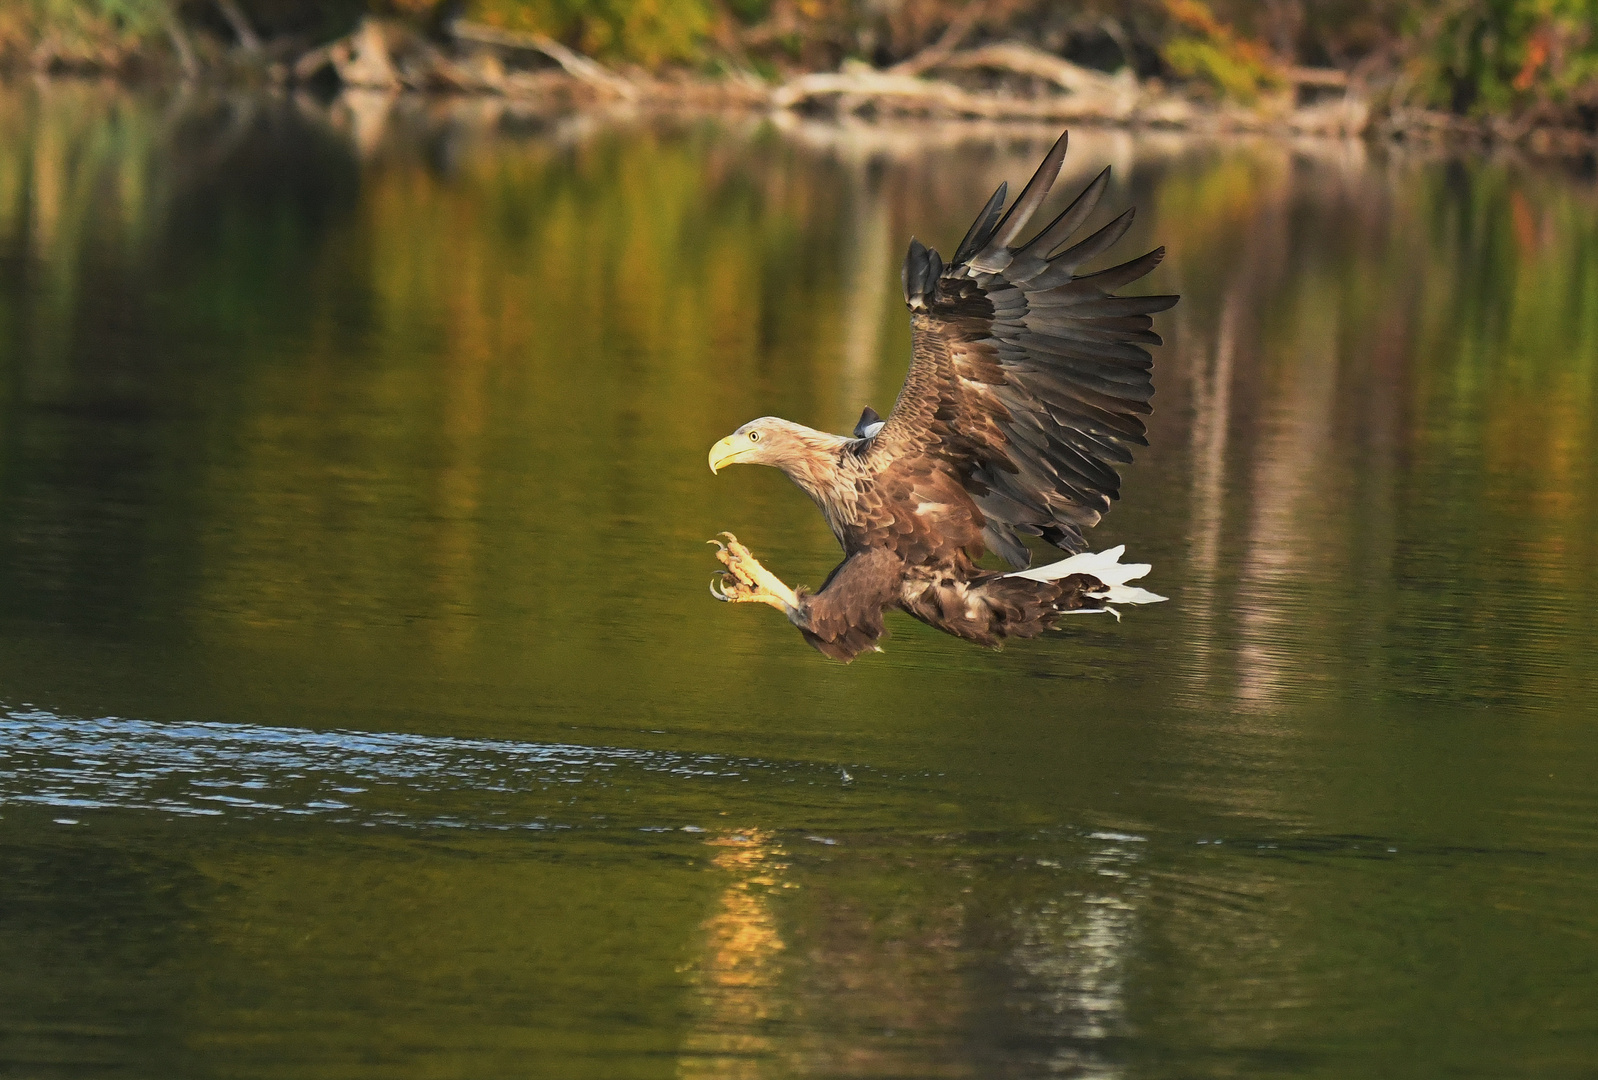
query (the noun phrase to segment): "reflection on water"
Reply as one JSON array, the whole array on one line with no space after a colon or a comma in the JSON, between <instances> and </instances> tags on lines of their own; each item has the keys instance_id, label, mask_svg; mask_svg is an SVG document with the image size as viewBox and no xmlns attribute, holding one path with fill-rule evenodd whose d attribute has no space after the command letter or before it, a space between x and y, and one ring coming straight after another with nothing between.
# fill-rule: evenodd
<instances>
[{"instance_id":1,"label":"reflection on water","mask_svg":"<svg viewBox=\"0 0 1598 1080\"><path fill-rule=\"evenodd\" d=\"M1443 161L1313 142L1212 144L1158 135L1074 132L1070 181L1115 166L1111 204L1141 207L1129 247L1169 245L1155 288L1185 295L1164 323L1151 442L1099 536L1151 561L1169 606L990 655L898 619L887 653L844 670L809 653L780 620L709 604L706 537L732 527L789 580L818 582L835 560L826 526L778 475L707 476L703 447L747 418L772 412L840 431L894 399L908 346L896 261L912 232L948 250L994 184L1024 176L1054 132L1012 128L885 129L740 119L540 118L489 103L135 96L74 84L0 90L0 1072L28 1075L896 1076L1583 1075L1597 1054L1593 889L1598 886L1598 625L1598 190L1589 178L1503 160Z\"/></svg>"},{"instance_id":2,"label":"reflection on water","mask_svg":"<svg viewBox=\"0 0 1598 1080\"><path fill-rule=\"evenodd\" d=\"M752 831L717 836L706 842L719 850L710 864L728 880L712 915L705 921L703 954L695 967L704 1013L684 1041L680 1075L711 1078L761 1077L767 1070L761 1059L770 1057L779 1049L769 1030L783 1018L779 963L785 946L769 896L782 885L781 873L788 868L782 848L770 834Z\"/></svg>"}]
</instances>

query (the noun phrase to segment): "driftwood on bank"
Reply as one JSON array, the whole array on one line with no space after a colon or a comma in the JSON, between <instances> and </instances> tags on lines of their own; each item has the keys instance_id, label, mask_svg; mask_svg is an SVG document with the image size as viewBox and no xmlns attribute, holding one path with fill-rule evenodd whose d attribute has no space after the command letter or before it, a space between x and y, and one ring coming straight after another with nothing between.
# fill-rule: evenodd
<instances>
[{"instance_id":1,"label":"driftwood on bank","mask_svg":"<svg viewBox=\"0 0 1598 1080\"><path fill-rule=\"evenodd\" d=\"M457 19L451 26L451 34L457 41L493 47L537 52L553 60L572 77L602 92L627 101L636 100L641 92L637 84L544 35L506 30Z\"/></svg>"},{"instance_id":2,"label":"driftwood on bank","mask_svg":"<svg viewBox=\"0 0 1598 1080\"><path fill-rule=\"evenodd\" d=\"M924 65L920 70L989 70L1030 77L1052 84L1067 92L1080 94L1113 93L1136 83L1131 71L1123 67L1119 75L1110 75L1072 63L1052 54L1022 43L999 43L946 55Z\"/></svg>"},{"instance_id":3,"label":"driftwood on bank","mask_svg":"<svg viewBox=\"0 0 1598 1080\"><path fill-rule=\"evenodd\" d=\"M543 35L456 20L447 27L449 40L442 44L400 24L367 18L345 37L305 53L284 74L289 81L307 83L330 77L340 86L389 94L412 90L497 97L531 106L560 108L587 102L606 102L633 107L671 106L752 108L859 117L907 117L1101 124L1215 131L1269 131L1348 136L1364 133L1371 125L1370 109L1342 72L1307 69L1288 73L1289 91L1249 106L1197 102L1135 77L1128 68L1112 74L1090 69L1021 42L990 43L963 49L959 46L987 10L979 1L925 51L887 69L847 60L838 71L801 74L773 86L745 72L718 79L686 77L670 80L615 71ZM1296 104L1296 89L1303 87L1322 99L1305 107Z\"/></svg>"},{"instance_id":4,"label":"driftwood on bank","mask_svg":"<svg viewBox=\"0 0 1598 1080\"><path fill-rule=\"evenodd\" d=\"M920 115L949 118L1094 120L1123 121L1130 117L1129 107L1119 98L1091 94L1027 97L998 93L968 91L950 82L890 74L869 69L846 71L803 75L780 86L770 94L770 104L779 109L820 108L842 114Z\"/></svg>"},{"instance_id":5,"label":"driftwood on bank","mask_svg":"<svg viewBox=\"0 0 1598 1080\"><path fill-rule=\"evenodd\" d=\"M1086 122L1170 128L1239 131L1287 130L1295 133L1352 136L1366 131L1370 121L1370 107L1342 83L1343 97L1300 107L1289 94L1251 106L1203 105L1149 84L1140 84L1126 68L1114 75L1088 69L1021 43L1002 43L939 55L918 66L926 72L981 72L1025 78L1049 88L1049 92L1025 94L1011 91L971 90L945 80L916 77L849 64L842 71L798 76L772 91L770 101L774 107L851 114ZM1335 87L1334 79L1312 84L1313 74L1303 84Z\"/></svg>"},{"instance_id":6,"label":"driftwood on bank","mask_svg":"<svg viewBox=\"0 0 1598 1080\"><path fill-rule=\"evenodd\" d=\"M827 107L841 113L878 112L984 118L1083 120L1126 122L1133 117L1138 101L1138 85L1128 70L1114 76L1087 69L1021 43L1008 43L937 55L914 65L921 71L984 71L1026 77L1065 93L1023 95L1009 92L972 91L946 80L925 78L903 73L903 67L881 71L862 64L846 64L842 71L798 76L772 91L771 102L777 108Z\"/></svg>"},{"instance_id":7,"label":"driftwood on bank","mask_svg":"<svg viewBox=\"0 0 1598 1080\"><path fill-rule=\"evenodd\" d=\"M1538 154L1585 155L1598 149L1598 134L1568 107L1548 103L1510 115L1469 117L1410 106L1382 80L1380 68L1333 69L1291 68L1276 72L1277 87L1249 105L1216 100L1199 85L1168 87L1135 78L1129 68L1109 75L1015 40L964 46L978 31L990 37L1010 24L1018 0L970 0L950 6L953 14L938 38L919 52L883 69L848 60L834 70L792 74L778 82L767 81L750 70L754 45L783 43L803 29L792 4L775 4L767 21L716 37L725 72L717 78L680 71L614 70L546 36L458 20L439 39L401 21L368 18L339 40L311 48L291 35L262 36L246 14L247 0L214 0L213 29L186 24L179 14L204 0L157 0L159 39L75 39L41 29L36 40L0 37L0 76L12 71L118 76L138 80L177 76L190 83L211 80L255 86L324 84L361 91L371 101L408 91L479 98L490 112L502 102L520 111L550 114L595 105L632 108L736 109L851 118L948 118L997 123L1097 123L1131 128L1379 137L1434 142L1517 145ZM1135 44L1124 26L1108 15L1097 23L1128 60ZM1376 79L1379 105L1366 92L1369 78Z\"/></svg>"}]
</instances>

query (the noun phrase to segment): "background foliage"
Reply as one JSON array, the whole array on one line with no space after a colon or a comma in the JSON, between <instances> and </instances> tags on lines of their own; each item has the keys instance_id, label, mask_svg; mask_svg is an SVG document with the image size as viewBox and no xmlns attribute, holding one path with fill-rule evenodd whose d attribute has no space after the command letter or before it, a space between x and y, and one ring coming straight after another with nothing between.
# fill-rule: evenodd
<instances>
[{"instance_id":1,"label":"background foliage","mask_svg":"<svg viewBox=\"0 0 1598 1080\"><path fill-rule=\"evenodd\" d=\"M120 67L129 54L159 36L165 11L162 0L8 0L0 6L0 55L37 51L50 52L61 65L73 66Z\"/></svg>"},{"instance_id":2,"label":"background foliage","mask_svg":"<svg viewBox=\"0 0 1598 1080\"><path fill-rule=\"evenodd\" d=\"M1407 15L1406 34L1415 45L1411 62L1421 98L1458 111L1502 111L1546 101L1586 103L1593 101L1598 67L1598 39L1593 32L1598 5L1591 0L1456 0L1446 4L1418 6Z\"/></svg>"}]
</instances>

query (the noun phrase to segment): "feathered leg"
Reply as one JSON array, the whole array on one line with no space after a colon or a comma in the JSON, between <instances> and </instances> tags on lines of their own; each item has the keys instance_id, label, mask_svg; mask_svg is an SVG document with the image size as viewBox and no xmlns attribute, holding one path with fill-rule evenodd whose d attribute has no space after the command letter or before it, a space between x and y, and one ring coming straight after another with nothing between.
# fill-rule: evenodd
<instances>
[{"instance_id":1,"label":"feathered leg","mask_svg":"<svg viewBox=\"0 0 1598 1080\"><path fill-rule=\"evenodd\" d=\"M967 563L927 569L906 579L901 606L914 617L942 631L988 646L999 646L1005 638L1027 638L1056 627L1058 619L1068 614L1097 613L1121 616L1114 605L1156 603L1166 598L1125 582L1144 576L1152 568L1147 564L1123 564L1118 561L1125 548L1119 547L1102 552L1081 554L1041 567L1009 573L985 572Z\"/></svg>"},{"instance_id":2,"label":"feathered leg","mask_svg":"<svg viewBox=\"0 0 1598 1080\"><path fill-rule=\"evenodd\" d=\"M725 602L761 602L774 607L795 621L800 613L800 602L796 593L769 571L729 532L722 532L717 539L709 542L718 547L717 558L727 569L711 582L710 591L714 597Z\"/></svg>"}]
</instances>

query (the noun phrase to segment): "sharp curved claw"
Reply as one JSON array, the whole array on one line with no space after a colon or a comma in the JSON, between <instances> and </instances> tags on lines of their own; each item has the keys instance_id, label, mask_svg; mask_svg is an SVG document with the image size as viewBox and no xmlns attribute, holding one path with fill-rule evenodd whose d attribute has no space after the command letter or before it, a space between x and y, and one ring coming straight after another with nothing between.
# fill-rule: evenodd
<instances>
[{"instance_id":1,"label":"sharp curved claw","mask_svg":"<svg viewBox=\"0 0 1598 1080\"><path fill-rule=\"evenodd\" d=\"M709 588L712 596L719 601L724 602L730 602L730 598L726 596L724 592L718 589L718 585L722 578L719 575L710 582Z\"/></svg>"},{"instance_id":2,"label":"sharp curved claw","mask_svg":"<svg viewBox=\"0 0 1598 1080\"><path fill-rule=\"evenodd\" d=\"M718 539L713 539L706 542L709 545L717 546L719 551L723 552L727 550L727 546Z\"/></svg>"},{"instance_id":3,"label":"sharp curved claw","mask_svg":"<svg viewBox=\"0 0 1598 1080\"><path fill-rule=\"evenodd\" d=\"M724 531L717 534L718 540L724 540L726 544L730 545L738 542L736 536L729 531Z\"/></svg>"}]
</instances>

